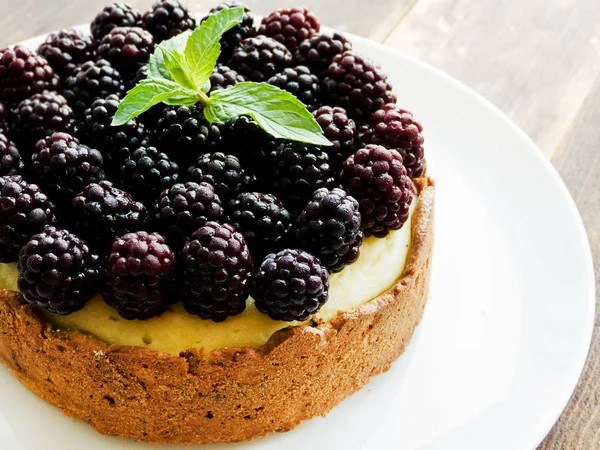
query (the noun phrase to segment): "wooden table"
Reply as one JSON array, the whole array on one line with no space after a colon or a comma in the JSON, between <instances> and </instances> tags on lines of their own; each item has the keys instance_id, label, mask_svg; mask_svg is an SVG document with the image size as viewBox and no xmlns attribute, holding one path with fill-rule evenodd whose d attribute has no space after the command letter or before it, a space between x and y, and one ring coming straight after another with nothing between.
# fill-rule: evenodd
<instances>
[{"instance_id":1,"label":"wooden table","mask_svg":"<svg viewBox=\"0 0 600 450\"><path fill-rule=\"evenodd\" d=\"M533 139L558 170L568 186L578 206L586 226L594 255L600 255L600 12L598 0L257 0L246 0L246 4L258 14L265 14L276 8L304 4L316 13L323 24L370 38L437 66L468 85L497 105ZM573 397L558 422L541 445L540 449L600 449L600 340L598 336L600 308L597 308L596 329L587 364ZM1 0L0 5L0 47L38 34L89 21L110 0ZM206 11L220 0L192 0L187 2L194 11ZM143 10L150 8L151 0L130 0L131 4Z\"/></svg>"}]
</instances>

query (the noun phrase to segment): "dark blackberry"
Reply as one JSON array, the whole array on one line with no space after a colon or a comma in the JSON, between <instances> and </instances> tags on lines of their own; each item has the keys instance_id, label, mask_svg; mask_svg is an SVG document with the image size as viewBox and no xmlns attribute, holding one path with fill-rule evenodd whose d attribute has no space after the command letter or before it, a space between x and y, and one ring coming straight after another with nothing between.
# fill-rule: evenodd
<instances>
[{"instance_id":1,"label":"dark blackberry","mask_svg":"<svg viewBox=\"0 0 600 450\"><path fill-rule=\"evenodd\" d=\"M0 102L0 132L9 133L8 117L8 113L7 109L4 104Z\"/></svg>"},{"instance_id":2,"label":"dark blackberry","mask_svg":"<svg viewBox=\"0 0 600 450\"><path fill-rule=\"evenodd\" d=\"M299 246L316 256L330 272L339 272L347 265L354 263L358 258L360 252L359 248L363 241L363 233L361 229L361 218L358 201L343 190L338 188L331 189L321 188L313 193L312 198L307 204L299 215L293 237Z\"/></svg>"},{"instance_id":3,"label":"dark blackberry","mask_svg":"<svg viewBox=\"0 0 600 450\"><path fill-rule=\"evenodd\" d=\"M80 143L78 139L66 133L57 132L37 142L28 170L28 174L33 179L37 180L51 198L55 200L60 206L69 205L76 194L82 191L85 186L91 183L96 183L103 180L105 176L103 169L103 160L100 152Z\"/></svg>"},{"instance_id":4,"label":"dark blackberry","mask_svg":"<svg viewBox=\"0 0 600 450\"><path fill-rule=\"evenodd\" d=\"M29 155L38 140L42 139L56 132L63 132L71 134L74 132L75 124L74 113L63 96L55 92L49 91L36 94L29 98L22 101L17 107L14 112L15 121L13 127L14 137L21 149L26 150Z\"/></svg>"},{"instance_id":5,"label":"dark blackberry","mask_svg":"<svg viewBox=\"0 0 600 450\"><path fill-rule=\"evenodd\" d=\"M163 0L154 3L152 9L144 14L143 19L143 27L153 35L157 44L181 33L186 30L193 30L196 26L196 21L192 13L179 0Z\"/></svg>"},{"instance_id":6,"label":"dark blackberry","mask_svg":"<svg viewBox=\"0 0 600 450\"><path fill-rule=\"evenodd\" d=\"M252 293L257 309L274 320L293 321L303 321L319 311L322 306L327 302L329 285L327 271L315 257L309 253L301 250L285 249L278 253L268 255L262 263L257 273Z\"/></svg>"},{"instance_id":7,"label":"dark blackberry","mask_svg":"<svg viewBox=\"0 0 600 450\"><path fill-rule=\"evenodd\" d=\"M143 229L147 216L147 211L143 204L134 200L130 194L117 188L110 182L105 180L98 183L92 183L86 186L83 191L72 199L72 215L71 219L77 232L85 239L88 244L102 253L109 244L116 238L126 233Z\"/></svg>"},{"instance_id":8,"label":"dark blackberry","mask_svg":"<svg viewBox=\"0 0 600 450\"><path fill-rule=\"evenodd\" d=\"M344 162L341 177L341 182L347 192L359 201L362 222L361 227L366 236L384 237L392 230L400 229L408 219L410 206L414 197L414 186L411 180L407 175L401 156L396 150L389 150L384 147L370 144L359 150Z\"/></svg>"},{"instance_id":9,"label":"dark blackberry","mask_svg":"<svg viewBox=\"0 0 600 450\"><path fill-rule=\"evenodd\" d=\"M15 145L7 136L3 130L0 130L0 176L13 175L17 175L22 173L24 166L23 159L19 151Z\"/></svg>"},{"instance_id":10,"label":"dark blackberry","mask_svg":"<svg viewBox=\"0 0 600 450\"><path fill-rule=\"evenodd\" d=\"M99 257L93 253L82 239L66 230L53 227L47 227L40 233L33 236L20 250L17 265L19 275L17 285L26 303L37 305L55 314L68 315L82 308L95 292L99 276Z\"/></svg>"},{"instance_id":11,"label":"dark blackberry","mask_svg":"<svg viewBox=\"0 0 600 450\"><path fill-rule=\"evenodd\" d=\"M335 56L343 53L352 49L352 45L345 37L335 32L333 35L320 34L316 34L300 43L297 50L294 55L294 59L296 64L308 66L314 74L318 75L322 79L327 71Z\"/></svg>"},{"instance_id":12,"label":"dark blackberry","mask_svg":"<svg viewBox=\"0 0 600 450\"><path fill-rule=\"evenodd\" d=\"M251 177L247 176L237 157L219 152L211 154L207 153L199 156L195 163L189 166L186 176L187 181L202 182L206 182L214 186L216 191L224 200L229 199L235 196L240 192L248 190L253 181Z\"/></svg>"},{"instance_id":13,"label":"dark blackberry","mask_svg":"<svg viewBox=\"0 0 600 450\"><path fill-rule=\"evenodd\" d=\"M90 26L92 34L95 39L100 40L113 29L119 27L142 27L142 19L140 11L124 3L116 2L107 6L95 17Z\"/></svg>"},{"instance_id":14,"label":"dark blackberry","mask_svg":"<svg viewBox=\"0 0 600 450\"><path fill-rule=\"evenodd\" d=\"M240 314L245 308L253 277L253 265L251 257L243 236L230 225L213 222L208 222L192 234L190 240L186 242L178 257L180 296L187 311L204 319L210 319L216 322L224 321L228 316Z\"/></svg>"},{"instance_id":15,"label":"dark blackberry","mask_svg":"<svg viewBox=\"0 0 600 450\"><path fill-rule=\"evenodd\" d=\"M179 182L179 166L166 155L154 147L141 147L137 149L125 160L121 169L120 179L121 183L125 190L131 193L135 199L140 201L150 208L154 201L158 198L160 193L164 190Z\"/></svg>"},{"instance_id":16,"label":"dark blackberry","mask_svg":"<svg viewBox=\"0 0 600 450\"><path fill-rule=\"evenodd\" d=\"M228 61L232 54L235 47L237 47L242 40L256 36L256 30L254 27L254 19L253 15L249 9L240 3L234 1L232 2L225 2L210 10L208 15L201 20L201 23L207 20L209 16L227 8L244 7L244 13L242 22L223 34L223 35L220 41L221 49L221 53L218 60L223 62Z\"/></svg>"},{"instance_id":17,"label":"dark blackberry","mask_svg":"<svg viewBox=\"0 0 600 450\"><path fill-rule=\"evenodd\" d=\"M104 98L112 94L116 94L120 97L123 95L125 88L120 74L108 61L101 59L100 60L87 62L76 68L73 74L65 80L64 85L63 94L76 114L82 114L92 103L96 98Z\"/></svg>"},{"instance_id":18,"label":"dark blackberry","mask_svg":"<svg viewBox=\"0 0 600 450\"><path fill-rule=\"evenodd\" d=\"M106 35L102 39L98 47L98 56L107 60L118 70L124 80L128 81L134 78L138 70L146 64L154 50L155 46L153 36L147 31L138 27L118 27L113 29Z\"/></svg>"},{"instance_id":19,"label":"dark blackberry","mask_svg":"<svg viewBox=\"0 0 600 450\"><path fill-rule=\"evenodd\" d=\"M323 106L313 113L317 122L321 127L325 136L334 145L323 148L329 155L331 164L336 174L341 169L343 162L355 151L355 139L357 131L355 123L347 114L343 108L339 107Z\"/></svg>"},{"instance_id":20,"label":"dark blackberry","mask_svg":"<svg viewBox=\"0 0 600 450\"><path fill-rule=\"evenodd\" d=\"M74 29L65 29L48 35L45 40L38 48L38 53L45 58L56 73L63 77L69 76L77 66L86 62L96 59L97 42L89 33Z\"/></svg>"},{"instance_id":21,"label":"dark blackberry","mask_svg":"<svg viewBox=\"0 0 600 450\"><path fill-rule=\"evenodd\" d=\"M291 228L292 224L292 217L281 201L271 194L265 194L254 192L242 192L228 204L228 220L244 237L253 257L258 261L267 254L278 251L282 248L282 244Z\"/></svg>"},{"instance_id":22,"label":"dark blackberry","mask_svg":"<svg viewBox=\"0 0 600 450\"><path fill-rule=\"evenodd\" d=\"M211 87L209 92L228 88L245 81L245 79L234 70L224 65L219 65L214 69L210 79Z\"/></svg>"},{"instance_id":23,"label":"dark blackberry","mask_svg":"<svg viewBox=\"0 0 600 450\"><path fill-rule=\"evenodd\" d=\"M280 73L270 78L267 83L274 85L291 93L297 97L302 102L306 105L309 111L313 111L320 106L321 95L320 84L318 77L312 74L306 66L299 66L292 68L286 68Z\"/></svg>"},{"instance_id":24,"label":"dark blackberry","mask_svg":"<svg viewBox=\"0 0 600 450\"><path fill-rule=\"evenodd\" d=\"M329 67L323 83L324 93L331 105L344 107L349 115L357 121L367 121L371 114L381 108L388 103L394 103L396 99L386 75L378 65L367 59L359 56L350 50L336 56Z\"/></svg>"},{"instance_id":25,"label":"dark blackberry","mask_svg":"<svg viewBox=\"0 0 600 450\"><path fill-rule=\"evenodd\" d=\"M246 79L251 81L260 82L265 81L277 73L292 65L292 54L284 45L268 37L260 36L244 39L240 43L234 50L228 65L234 69Z\"/></svg>"},{"instance_id":26,"label":"dark blackberry","mask_svg":"<svg viewBox=\"0 0 600 450\"><path fill-rule=\"evenodd\" d=\"M148 65L144 65L140 67L136 73L134 78L130 80L129 85L128 83L128 88L131 89L141 82L143 80L147 78L148 78Z\"/></svg>"},{"instance_id":27,"label":"dark blackberry","mask_svg":"<svg viewBox=\"0 0 600 450\"><path fill-rule=\"evenodd\" d=\"M52 68L44 58L28 48L23 46L18 45L13 47L0 49L0 98L5 104L14 106L24 99L29 97L33 94L43 92L44 90L55 91L59 89L59 79Z\"/></svg>"},{"instance_id":28,"label":"dark blackberry","mask_svg":"<svg viewBox=\"0 0 600 450\"><path fill-rule=\"evenodd\" d=\"M55 208L53 204L37 185L28 183L18 175L0 177L0 262L11 262L16 261L20 248L35 234L40 232L46 227L56 223Z\"/></svg>"},{"instance_id":29,"label":"dark blackberry","mask_svg":"<svg viewBox=\"0 0 600 450\"><path fill-rule=\"evenodd\" d=\"M296 50L301 42L308 39L320 30L320 24L316 16L303 7L297 7L289 9L281 9L273 12L268 16L262 19L259 34L268 36L282 43L292 52Z\"/></svg>"},{"instance_id":30,"label":"dark blackberry","mask_svg":"<svg viewBox=\"0 0 600 450\"><path fill-rule=\"evenodd\" d=\"M147 319L162 314L174 303L173 286L176 259L174 253L166 243L166 239L161 234L140 231L126 234L112 243L109 253L105 259L102 277L101 294L105 302L117 310L120 316L128 320L141 319Z\"/></svg>"},{"instance_id":31,"label":"dark blackberry","mask_svg":"<svg viewBox=\"0 0 600 450\"><path fill-rule=\"evenodd\" d=\"M178 183L163 191L155 202L153 211L155 224L167 237L173 248L180 249L189 238L193 232L210 221L220 221L224 213L221 201L213 186L207 183L186 182L185 184Z\"/></svg>"},{"instance_id":32,"label":"dark blackberry","mask_svg":"<svg viewBox=\"0 0 600 450\"><path fill-rule=\"evenodd\" d=\"M369 124L362 125L358 131L358 137L359 145L374 144L397 150L401 155L408 174L412 178L416 178L422 175L425 169L423 128L420 122L409 112L400 108L395 104L389 104L372 114Z\"/></svg>"}]
</instances>

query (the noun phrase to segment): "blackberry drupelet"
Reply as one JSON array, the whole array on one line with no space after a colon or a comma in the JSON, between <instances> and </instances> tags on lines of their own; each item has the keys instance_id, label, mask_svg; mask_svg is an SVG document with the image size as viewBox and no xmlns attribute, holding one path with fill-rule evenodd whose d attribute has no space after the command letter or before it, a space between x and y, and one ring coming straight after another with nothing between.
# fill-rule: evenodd
<instances>
[{"instance_id":1,"label":"blackberry drupelet","mask_svg":"<svg viewBox=\"0 0 600 450\"><path fill-rule=\"evenodd\" d=\"M234 70L224 65L219 65L214 69L210 79L211 87L209 93L214 91L228 88L245 81L244 77L243 77Z\"/></svg>"},{"instance_id":2,"label":"blackberry drupelet","mask_svg":"<svg viewBox=\"0 0 600 450\"><path fill-rule=\"evenodd\" d=\"M166 235L173 248L179 250L190 237L193 232L210 221L220 221L224 213L222 203L213 186L207 183L186 182L186 184L178 183L163 191L155 202L153 210L154 214L154 221L159 230Z\"/></svg>"},{"instance_id":3,"label":"blackberry drupelet","mask_svg":"<svg viewBox=\"0 0 600 450\"><path fill-rule=\"evenodd\" d=\"M100 40L113 29L119 27L142 27L142 19L140 11L124 3L116 2L107 6L95 17L90 26L92 34L95 39Z\"/></svg>"},{"instance_id":4,"label":"blackberry drupelet","mask_svg":"<svg viewBox=\"0 0 600 450\"><path fill-rule=\"evenodd\" d=\"M20 248L35 234L40 232L46 227L56 223L55 206L36 184L31 184L23 180L20 175L0 176L0 262L11 262L16 261Z\"/></svg>"},{"instance_id":5,"label":"blackberry drupelet","mask_svg":"<svg viewBox=\"0 0 600 450\"><path fill-rule=\"evenodd\" d=\"M400 229L408 219L410 206L414 197L414 186L411 180L407 175L401 156L396 150L389 150L384 147L370 144L359 150L344 162L341 177L341 182L347 192L359 201L362 222L361 227L366 236L384 237L392 230Z\"/></svg>"},{"instance_id":6,"label":"blackberry drupelet","mask_svg":"<svg viewBox=\"0 0 600 450\"><path fill-rule=\"evenodd\" d=\"M152 9L144 14L143 19L143 27L153 35L157 44L181 33L186 30L193 30L196 26L196 21L192 13L179 0L163 0L154 3Z\"/></svg>"},{"instance_id":7,"label":"blackberry drupelet","mask_svg":"<svg viewBox=\"0 0 600 450\"><path fill-rule=\"evenodd\" d=\"M275 75L268 80L268 83L274 85L291 93L297 97L300 101L306 105L309 111L313 111L319 107L321 102L321 94L320 83L318 77L310 72L306 66L299 66L291 68L286 68L280 73Z\"/></svg>"},{"instance_id":8,"label":"blackberry drupelet","mask_svg":"<svg viewBox=\"0 0 600 450\"><path fill-rule=\"evenodd\" d=\"M343 190L338 188L331 189L321 188L313 193L312 198L307 204L299 215L293 237L297 240L299 246L319 258L322 264L331 272L339 272L347 265L354 263L358 259L360 252L359 248L363 241L363 233L361 229L361 218L358 201Z\"/></svg>"},{"instance_id":9,"label":"blackberry drupelet","mask_svg":"<svg viewBox=\"0 0 600 450\"><path fill-rule=\"evenodd\" d=\"M109 181L105 180L98 183L92 183L86 186L83 191L72 199L72 215L71 219L78 234L82 236L90 246L102 254L107 246L116 238L126 233L140 230L144 227L148 212L143 204L134 200L130 194L117 188Z\"/></svg>"},{"instance_id":10,"label":"blackberry drupelet","mask_svg":"<svg viewBox=\"0 0 600 450\"><path fill-rule=\"evenodd\" d=\"M48 35L45 40L38 48L38 53L45 58L56 73L62 77L66 77L70 75L78 65L96 59L97 42L89 33L75 29L65 29Z\"/></svg>"},{"instance_id":11,"label":"blackberry drupelet","mask_svg":"<svg viewBox=\"0 0 600 450\"><path fill-rule=\"evenodd\" d=\"M173 287L176 259L175 255L166 243L166 239L158 233L149 233L145 231L139 231L135 233L128 233L114 241L104 262L104 268L102 273L101 294L105 302L116 309L120 316L128 320L147 319L162 314L174 303Z\"/></svg>"},{"instance_id":12,"label":"blackberry drupelet","mask_svg":"<svg viewBox=\"0 0 600 450\"><path fill-rule=\"evenodd\" d=\"M232 155L228 155L220 152L210 154L206 153L199 156L195 163L189 166L186 175L186 180L197 182L206 182L214 186L217 193L224 200L232 198L240 192L248 190L253 182L252 178L248 176L242 167L238 158Z\"/></svg>"},{"instance_id":13,"label":"blackberry drupelet","mask_svg":"<svg viewBox=\"0 0 600 450\"><path fill-rule=\"evenodd\" d=\"M105 59L110 62L115 69L117 69L126 83L135 77L138 70L145 65L148 61L155 48L154 39L152 35L147 31L138 27L118 27L113 29L106 35L102 39L98 47L98 56Z\"/></svg>"},{"instance_id":14,"label":"blackberry drupelet","mask_svg":"<svg viewBox=\"0 0 600 450\"><path fill-rule=\"evenodd\" d=\"M244 39L240 43L234 50L228 65L234 69L246 79L251 81L260 82L265 81L275 74L292 65L292 54L284 45L266 36L259 35L255 37Z\"/></svg>"},{"instance_id":15,"label":"blackberry drupelet","mask_svg":"<svg viewBox=\"0 0 600 450\"><path fill-rule=\"evenodd\" d=\"M333 35L317 34L299 43L298 48L294 55L294 61L296 64L308 66L314 74L318 75L322 80L329 66L336 55L341 54L352 49L351 43L343 36L335 32Z\"/></svg>"},{"instance_id":16,"label":"blackberry drupelet","mask_svg":"<svg viewBox=\"0 0 600 450\"><path fill-rule=\"evenodd\" d=\"M91 297L96 289L99 276L99 257L93 253L82 239L67 230L48 227L40 233L33 236L20 250L17 265L19 275L17 285L26 303L40 306L52 313L64 315L70 314L82 308Z\"/></svg>"},{"instance_id":17,"label":"blackberry drupelet","mask_svg":"<svg viewBox=\"0 0 600 450\"><path fill-rule=\"evenodd\" d=\"M230 225L213 222L208 222L192 234L190 240L186 242L178 257L180 296L187 311L204 319L210 319L216 322L224 321L228 316L240 314L245 308L253 278L253 265L251 257L243 236Z\"/></svg>"},{"instance_id":18,"label":"blackberry drupelet","mask_svg":"<svg viewBox=\"0 0 600 450\"><path fill-rule=\"evenodd\" d=\"M13 175L17 175L22 173L24 166L23 159L19 151L13 142L9 139L4 131L0 129L0 176Z\"/></svg>"},{"instance_id":19,"label":"blackberry drupelet","mask_svg":"<svg viewBox=\"0 0 600 450\"><path fill-rule=\"evenodd\" d=\"M320 24L317 18L305 8L301 7L287 9L281 9L273 12L268 16L262 19L261 25L259 29L259 34L268 36L285 45L290 51L294 52L302 41L308 39L320 30Z\"/></svg>"},{"instance_id":20,"label":"blackberry drupelet","mask_svg":"<svg viewBox=\"0 0 600 450\"><path fill-rule=\"evenodd\" d=\"M378 65L367 59L359 56L351 51L336 55L328 69L327 74L323 82L324 93L331 105L344 107L352 118L360 122L368 120L371 114L381 108L388 103L394 103L396 99L386 75Z\"/></svg>"},{"instance_id":21,"label":"blackberry drupelet","mask_svg":"<svg viewBox=\"0 0 600 450\"><path fill-rule=\"evenodd\" d=\"M322 306L327 302L329 286L327 270L321 264L318 259L309 253L301 250L285 249L278 253L268 255L262 263L256 275L252 293L257 309L274 320L293 321L303 321L319 311Z\"/></svg>"},{"instance_id":22,"label":"blackberry drupelet","mask_svg":"<svg viewBox=\"0 0 600 450\"><path fill-rule=\"evenodd\" d=\"M343 162L355 151L355 140L357 132L355 122L349 117L344 109L340 107L323 106L312 114L321 127L325 136L334 145L323 148L329 155L332 168L337 173L341 169Z\"/></svg>"}]
</instances>

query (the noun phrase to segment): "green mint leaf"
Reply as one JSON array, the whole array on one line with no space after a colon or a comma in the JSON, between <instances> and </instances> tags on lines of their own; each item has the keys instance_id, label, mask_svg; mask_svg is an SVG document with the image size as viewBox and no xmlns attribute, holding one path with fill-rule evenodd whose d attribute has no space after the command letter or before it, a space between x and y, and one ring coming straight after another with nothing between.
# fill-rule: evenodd
<instances>
[{"instance_id":1,"label":"green mint leaf","mask_svg":"<svg viewBox=\"0 0 600 450\"><path fill-rule=\"evenodd\" d=\"M184 54L190 68L191 76L194 80L196 86L203 86L210 76L216 64L221 51L220 40L223 34L243 21L244 10L241 6L232 8L226 8L210 16L193 31L187 43Z\"/></svg>"},{"instance_id":2,"label":"green mint leaf","mask_svg":"<svg viewBox=\"0 0 600 450\"><path fill-rule=\"evenodd\" d=\"M188 41L191 34L192 34L192 30L187 30L167 40L161 42L158 46L165 48L170 48L179 52L182 53L184 52Z\"/></svg>"},{"instance_id":3,"label":"green mint leaf","mask_svg":"<svg viewBox=\"0 0 600 450\"><path fill-rule=\"evenodd\" d=\"M189 68L186 60L183 54L171 48L158 46L163 54L164 66L168 71L171 76L171 79L187 89L194 90L198 90L194 82L189 75Z\"/></svg>"},{"instance_id":4,"label":"green mint leaf","mask_svg":"<svg viewBox=\"0 0 600 450\"><path fill-rule=\"evenodd\" d=\"M148 66L148 78L163 78L173 80L164 64L163 53L160 48L169 48L177 51L180 53L184 52L188 40L192 32L191 30L187 30L182 33L168 40L161 42L149 59Z\"/></svg>"},{"instance_id":5,"label":"green mint leaf","mask_svg":"<svg viewBox=\"0 0 600 450\"><path fill-rule=\"evenodd\" d=\"M290 93L270 84L265 83L243 82L227 89L213 92L209 98L204 110L204 116L210 123L223 124L237 116L244 115L252 117L262 129L276 138L291 140L324 146L331 146L332 144L323 134L322 129L303 103Z\"/></svg>"}]
</instances>

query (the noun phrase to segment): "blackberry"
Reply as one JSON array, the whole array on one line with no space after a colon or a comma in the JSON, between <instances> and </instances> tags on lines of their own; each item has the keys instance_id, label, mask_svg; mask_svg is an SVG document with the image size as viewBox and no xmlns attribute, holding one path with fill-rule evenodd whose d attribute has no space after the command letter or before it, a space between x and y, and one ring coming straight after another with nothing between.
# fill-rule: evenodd
<instances>
[{"instance_id":1,"label":"blackberry","mask_svg":"<svg viewBox=\"0 0 600 450\"><path fill-rule=\"evenodd\" d=\"M206 182L214 186L217 193L224 199L229 199L235 196L240 192L248 190L252 182L251 177L247 176L237 157L219 152L211 154L207 153L199 156L195 163L189 166L186 177L187 181L202 182Z\"/></svg>"},{"instance_id":2,"label":"blackberry","mask_svg":"<svg viewBox=\"0 0 600 450\"><path fill-rule=\"evenodd\" d=\"M0 176L13 175L17 175L22 173L24 166L23 159L19 151L13 142L9 140L4 131L0 130Z\"/></svg>"},{"instance_id":3,"label":"blackberry","mask_svg":"<svg viewBox=\"0 0 600 450\"><path fill-rule=\"evenodd\" d=\"M31 177L39 182L51 198L55 199L59 206L69 205L74 196L90 183L95 183L101 181L106 177L102 168L103 160L100 152L80 143L78 139L66 133L57 132L37 142L28 170Z\"/></svg>"},{"instance_id":4,"label":"blackberry","mask_svg":"<svg viewBox=\"0 0 600 450\"><path fill-rule=\"evenodd\" d=\"M230 202L228 208L228 220L238 231L242 233L254 259L261 259L267 254L280 250L285 239L292 226L292 217L281 201L271 194L265 194L254 192L243 192Z\"/></svg>"},{"instance_id":5,"label":"blackberry","mask_svg":"<svg viewBox=\"0 0 600 450\"><path fill-rule=\"evenodd\" d=\"M135 199L140 201L150 208L162 191L179 182L179 166L166 155L154 147L141 147L137 149L125 160L121 169L120 180L124 189L131 193Z\"/></svg>"},{"instance_id":6,"label":"blackberry","mask_svg":"<svg viewBox=\"0 0 600 450\"><path fill-rule=\"evenodd\" d=\"M74 132L75 122L74 113L63 96L55 92L49 91L45 91L22 101L17 107L14 112L15 121L13 126L14 138L22 149L27 150L29 155L38 140L45 138L55 132L63 132L71 134Z\"/></svg>"},{"instance_id":7,"label":"blackberry","mask_svg":"<svg viewBox=\"0 0 600 450\"><path fill-rule=\"evenodd\" d=\"M309 253L301 250L285 249L278 253L268 255L262 263L255 278L254 287L252 293L257 309L274 320L293 321L303 321L319 311L322 306L327 302L329 286L327 270L321 264L318 259Z\"/></svg>"},{"instance_id":8,"label":"blackberry","mask_svg":"<svg viewBox=\"0 0 600 450\"><path fill-rule=\"evenodd\" d=\"M72 219L76 231L94 248L101 252L116 238L126 233L139 230L144 226L147 216L147 211L143 204L134 200L130 194L117 188L110 182L105 180L97 183L88 184L72 201Z\"/></svg>"},{"instance_id":9,"label":"blackberry","mask_svg":"<svg viewBox=\"0 0 600 450\"><path fill-rule=\"evenodd\" d=\"M204 319L210 319L216 322L224 321L228 316L240 314L245 308L253 278L253 265L251 257L243 236L228 224L219 224L215 222L208 222L197 230L185 244L178 256L180 296L187 311Z\"/></svg>"},{"instance_id":10,"label":"blackberry","mask_svg":"<svg viewBox=\"0 0 600 450\"><path fill-rule=\"evenodd\" d=\"M397 150L401 155L408 174L412 178L416 178L422 175L425 169L423 128L420 122L409 112L400 108L395 104L387 104L381 109L373 113L370 119L370 123L361 126L358 131L358 139L361 146L368 144L374 144Z\"/></svg>"},{"instance_id":11,"label":"blackberry","mask_svg":"<svg viewBox=\"0 0 600 450\"><path fill-rule=\"evenodd\" d=\"M259 36L244 39L240 43L233 51L232 56L228 64L246 79L251 81L260 82L265 81L275 74L292 65L292 54L284 45L268 37L259 35Z\"/></svg>"},{"instance_id":12,"label":"blackberry","mask_svg":"<svg viewBox=\"0 0 600 450\"><path fill-rule=\"evenodd\" d=\"M8 117L8 113L7 109L4 104L0 102L0 132L9 133Z\"/></svg>"},{"instance_id":13,"label":"blackberry","mask_svg":"<svg viewBox=\"0 0 600 450\"><path fill-rule=\"evenodd\" d=\"M321 92L319 78L315 75L311 74L310 70L305 66L299 66L292 68L286 68L280 73L270 78L267 83L274 85L291 93L297 97L300 101L306 105L309 111L313 111L320 106L320 96Z\"/></svg>"},{"instance_id":14,"label":"blackberry","mask_svg":"<svg viewBox=\"0 0 600 450\"><path fill-rule=\"evenodd\" d=\"M244 11L242 22L223 34L220 41L221 49L219 60L223 62L228 61L232 54L235 47L237 47L242 40L256 36L256 30L254 27L254 19L253 15L249 9L240 3L234 1L232 2L225 2L210 10L208 15L204 17L201 21L202 22L206 21L210 16L226 8L243 7Z\"/></svg>"},{"instance_id":15,"label":"blackberry","mask_svg":"<svg viewBox=\"0 0 600 450\"><path fill-rule=\"evenodd\" d=\"M129 81L128 88L131 89L148 77L148 68L147 64L142 66L141 66L136 73L134 78Z\"/></svg>"},{"instance_id":16,"label":"blackberry","mask_svg":"<svg viewBox=\"0 0 600 450\"><path fill-rule=\"evenodd\" d=\"M219 65L214 69L210 79L211 87L209 92L228 88L245 81L245 79L234 70L224 65Z\"/></svg>"},{"instance_id":17,"label":"blackberry","mask_svg":"<svg viewBox=\"0 0 600 450\"><path fill-rule=\"evenodd\" d=\"M188 183L178 183L163 191L154 204L154 218L156 225L167 237L172 246L177 249L181 248L195 230L211 221L220 221L224 213L221 201L213 186L207 183L186 182Z\"/></svg>"},{"instance_id":18,"label":"blackberry","mask_svg":"<svg viewBox=\"0 0 600 450\"><path fill-rule=\"evenodd\" d=\"M143 19L143 27L153 35L157 44L181 33L186 30L192 30L196 28L196 21L192 13L179 0L163 0L154 3L152 9L144 14Z\"/></svg>"},{"instance_id":19,"label":"blackberry","mask_svg":"<svg viewBox=\"0 0 600 450\"><path fill-rule=\"evenodd\" d=\"M82 308L95 292L99 275L99 257L93 253L82 239L67 230L47 227L42 232L31 237L20 251L17 266L19 272L18 287L23 296L26 303L40 306L52 313L64 315L70 314Z\"/></svg>"},{"instance_id":20,"label":"blackberry","mask_svg":"<svg viewBox=\"0 0 600 450\"><path fill-rule=\"evenodd\" d=\"M140 11L124 3L116 2L105 7L93 20L90 26L93 37L99 41L114 28L121 27L142 27L142 19Z\"/></svg>"},{"instance_id":21,"label":"blackberry","mask_svg":"<svg viewBox=\"0 0 600 450\"><path fill-rule=\"evenodd\" d=\"M281 9L273 12L268 16L262 19L261 25L259 29L259 34L268 36L282 43L292 52L296 50L301 42L311 37L320 30L320 24L317 18L305 8L301 7L287 9Z\"/></svg>"},{"instance_id":22,"label":"blackberry","mask_svg":"<svg viewBox=\"0 0 600 450\"><path fill-rule=\"evenodd\" d=\"M117 94L120 98L124 92L124 85L120 74L108 61L101 59L97 61L89 61L75 69L74 73L65 80L63 94L76 114L80 115L98 98L104 98L112 94Z\"/></svg>"},{"instance_id":23,"label":"blackberry","mask_svg":"<svg viewBox=\"0 0 600 450\"><path fill-rule=\"evenodd\" d=\"M308 66L313 73L323 78L333 60L336 55L341 54L352 49L352 45L345 37L335 32L333 35L320 34L316 34L309 38L300 42L297 50L294 55L294 59L296 64Z\"/></svg>"},{"instance_id":24,"label":"blackberry","mask_svg":"<svg viewBox=\"0 0 600 450\"><path fill-rule=\"evenodd\" d=\"M323 265L331 272L339 272L347 265L354 263L359 257L359 248L363 241L363 233L361 229L361 218L358 201L343 190L338 188L331 189L322 188L314 192L312 198L304 208L298 217L294 237L302 248L317 256Z\"/></svg>"},{"instance_id":25,"label":"blackberry","mask_svg":"<svg viewBox=\"0 0 600 450\"><path fill-rule=\"evenodd\" d=\"M341 177L341 181L347 192L359 201L362 222L361 227L366 236L384 237L392 230L400 229L408 219L410 206L414 197L414 186L411 180L407 175L401 156L396 150L389 150L384 147L370 144L359 150L344 162Z\"/></svg>"},{"instance_id":26,"label":"blackberry","mask_svg":"<svg viewBox=\"0 0 600 450\"><path fill-rule=\"evenodd\" d=\"M327 70L327 74L323 82L324 92L332 105L344 107L349 115L357 121L366 121L372 113L382 108L386 103L394 103L396 99L386 75L378 65L367 59L359 56L350 50L336 56Z\"/></svg>"},{"instance_id":27,"label":"blackberry","mask_svg":"<svg viewBox=\"0 0 600 450\"><path fill-rule=\"evenodd\" d=\"M166 239L161 234L139 231L135 233L128 233L114 241L105 260L102 275L101 294L105 302L117 310L120 316L128 320L145 319L160 315L165 312L173 302L173 283L176 260L175 255L166 243Z\"/></svg>"},{"instance_id":28,"label":"blackberry","mask_svg":"<svg viewBox=\"0 0 600 450\"><path fill-rule=\"evenodd\" d=\"M325 136L334 145L323 148L329 155L331 164L335 172L339 172L343 163L355 150L355 139L357 131L355 123L347 114L345 110L340 107L323 106L312 114L321 127Z\"/></svg>"},{"instance_id":29,"label":"blackberry","mask_svg":"<svg viewBox=\"0 0 600 450\"><path fill-rule=\"evenodd\" d=\"M70 75L78 65L96 59L97 42L89 33L74 29L65 29L48 35L45 40L38 48L38 53L45 58L56 73L62 77L66 77Z\"/></svg>"},{"instance_id":30,"label":"blackberry","mask_svg":"<svg viewBox=\"0 0 600 450\"><path fill-rule=\"evenodd\" d=\"M147 63L155 47L153 36L147 31L138 27L118 27L113 29L106 35L102 39L98 47L98 56L110 62L126 81L134 78L138 70Z\"/></svg>"},{"instance_id":31,"label":"blackberry","mask_svg":"<svg viewBox=\"0 0 600 450\"><path fill-rule=\"evenodd\" d=\"M0 262L11 262L16 261L20 248L35 234L40 232L47 226L55 224L56 220L54 205L37 185L28 183L18 175L0 177Z\"/></svg>"},{"instance_id":32,"label":"blackberry","mask_svg":"<svg viewBox=\"0 0 600 450\"><path fill-rule=\"evenodd\" d=\"M59 87L59 79L52 68L44 58L28 48L23 46L18 45L10 48L5 48L0 50L0 99L7 105L13 106L17 104L22 100L45 90L56 91Z\"/></svg>"}]
</instances>

